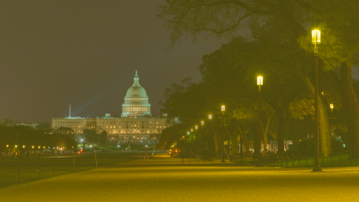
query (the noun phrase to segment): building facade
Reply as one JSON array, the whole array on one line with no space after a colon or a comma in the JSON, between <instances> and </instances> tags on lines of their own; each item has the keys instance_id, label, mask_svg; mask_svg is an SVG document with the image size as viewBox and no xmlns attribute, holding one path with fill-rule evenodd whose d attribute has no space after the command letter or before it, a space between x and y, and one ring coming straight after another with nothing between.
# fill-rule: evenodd
<instances>
[{"instance_id":1,"label":"building facade","mask_svg":"<svg viewBox=\"0 0 359 202\"><path fill-rule=\"evenodd\" d=\"M157 118L151 116L151 106L148 101L148 97L144 88L139 83L139 78L136 70L136 72L133 85L128 90L124 99L124 103L122 106L122 112L121 117L112 117L111 114L107 113L102 117L91 118L75 117L70 116L65 118L52 118L52 128L56 130L60 128L71 128L76 137L81 137L85 129L94 129L97 133L101 133L102 131L106 131L108 135L108 140L110 144L118 144L116 145L126 144L139 145L156 144L163 129L170 126L166 122L166 117L162 116Z\"/></svg>"}]
</instances>

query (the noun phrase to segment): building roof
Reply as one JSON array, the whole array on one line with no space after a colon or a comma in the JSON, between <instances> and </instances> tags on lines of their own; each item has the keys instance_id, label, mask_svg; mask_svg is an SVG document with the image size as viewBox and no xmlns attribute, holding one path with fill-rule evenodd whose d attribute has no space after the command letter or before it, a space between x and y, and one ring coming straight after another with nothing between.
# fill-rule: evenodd
<instances>
[{"instance_id":1,"label":"building roof","mask_svg":"<svg viewBox=\"0 0 359 202\"><path fill-rule=\"evenodd\" d=\"M126 94L125 98L147 98L148 100L148 97L145 90L139 83L139 78L136 70L135 76L134 79L134 83L128 90Z\"/></svg>"},{"instance_id":2,"label":"building roof","mask_svg":"<svg viewBox=\"0 0 359 202\"><path fill-rule=\"evenodd\" d=\"M101 118L104 119L116 119L116 118L111 116L110 113L106 113L104 117Z\"/></svg>"}]
</instances>

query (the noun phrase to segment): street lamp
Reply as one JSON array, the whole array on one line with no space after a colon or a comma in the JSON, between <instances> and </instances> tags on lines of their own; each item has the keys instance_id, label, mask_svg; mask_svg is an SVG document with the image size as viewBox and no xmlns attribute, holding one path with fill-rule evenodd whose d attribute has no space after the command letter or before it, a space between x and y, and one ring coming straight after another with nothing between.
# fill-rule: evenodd
<instances>
[{"instance_id":1,"label":"street lamp","mask_svg":"<svg viewBox=\"0 0 359 202\"><path fill-rule=\"evenodd\" d=\"M211 124L212 117L213 118L211 114L207 116L209 117L208 118ZM211 152L209 150L209 161L212 161L211 156Z\"/></svg>"},{"instance_id":2,"label":"street lamp","mask_svg":"<svg viewBox=\"0 0 359 202\"><path fill-rule=\"evenodd\" d=\"M8 148L9 146L7 143L6 147Z\"/></svg>"},{"instance_id":3,"label":"street lamp","mask_svg":"<svg viewBox=\"0 0 359 202\"><path fill-rule=\"evenodd\" d=\"M321 40L321 32L318 30L312 30L312 42L314 45L314 53L316 62L315 71L315 96L314 94L315 100L315 156L313 172L322 171L322 170L319 164L319 120L318 101L318 45L320 44Z\"/></svg>"},{"instance_id":4,"label":"street lamp","mask_svg":"<svg viewBox=\"0 0 359 202\"><path fill-rule=\"evenodd\" d=\"M197 133L198 127L198 125L195 125L195 129Z\"/></svg>"},{"instance_id":5,"label":"street lamp","mask_svg":"<svg viewBox=\"0 0 359 202\"><path fill-rule=\"evenodd\" d=\"M193 131L192 127L191 129L190 129L192 133Z\"/></svg>"},{"instance_id":6,"label":"street lamp","mask_svg":"<svg viewBox=\"0 0 359 202\"><path fill-rule=\"evenodd\" d=\"M15 145L15 148L17 148L17 145Z\"/></svg>"},{"instance_id":7,"label":"street lamp","mask_svg":"<svg viewBox=\"0 0 359 202\"><path fill-rule=\"evenodd\" d=\"M23 148L25 148L25 145L23 145Z\"/></svg>"},{"instance_id":8,"label":"street lamp","mask_svg":"<svg viewBox=\"0 0 359 202\"><path fill-rule=\"evenodd\" d=\"M257 82L259 95L259 99L258 116L258 123L259 131L258 135L259 147L258 155L259 155L258 161L256 167L263 167L262 163L261 146L262 133L261 124L261 88L263 85L263 78L262 76L258 76L257 78ZM283 143L278 143L281 144ZM265 144L264 147L266 146Z\"/></svg>"},{"instance_id":9,"label":"street lamp","mask_svg":"<svg viewBox=\"0 0 359 202\"><path fill-rule=\"evenodd\" d=\"M190 135L190 132L187 132L187 135Z\"/></svg>"},{"instance_id":10,"label":"street lamp","mask_svg":"<svg viewBox=\"0 0 359 202\"><path fill-rule=\"evenodd\" d=\"M333 113L334 105L335 104L330 104L331 113L332 111Z\"/></svg>"},{"instance_id":11,"label":"street lamp","mask_svg":"<svg viewBox=\"0 0 359 202\"><path fill-rule=\"evenodd\" d=\"M201 126L203 129L204 123L204 121L201 121Z\"/></svg>"},{"instance_id":12,"label":"street lamp","mask_svg":"<svg viewBox=\"0 0 359 202\"><path fill-rule=\"evenodd\" d=\"M224 120L225 116L224 118L225 109L225 105L223 105L221 106L221 110L223 117L223 125L222 123L223 129L223 142L222 157L222 161L220 162L224 163L225 161L224 157L225 151L224 136L224 124L225 124Z\"/></svg>"}]
</instances>

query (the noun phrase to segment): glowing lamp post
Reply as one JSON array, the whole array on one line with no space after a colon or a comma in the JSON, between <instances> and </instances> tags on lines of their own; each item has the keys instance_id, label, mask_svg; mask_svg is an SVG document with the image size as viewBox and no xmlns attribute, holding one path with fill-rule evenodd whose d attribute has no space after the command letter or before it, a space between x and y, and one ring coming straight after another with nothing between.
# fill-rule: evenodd
<instances>
[{"instance_id":1,"label":"glowing lamp post","mask_svg":"<svg viewBox=\"0 0 359 202\"><path fill-rule=\"evenodd\" d=\"M224 114L225 110L225 105L222 105L221 108L222 114Z\"/></svg>"},{"instance_id":2,"label":"glowing lamp post","mask_svg":"<svg viewBox=\"0 0 359 202\"><path fill-rule=\"evenodd\" d=\"M262 76L258 76L257 79L257 84L259 88L259 91L261 91L261 86L263 86L263 77Z\"/></svg>"},{"instance_id":3,"label":"glowing lamp post","mask_svg":"<svg viewBox=\"0 0 359 202\"><path fill-rule=\"evenodd\" d=\"M331 113L332 111L333 113L334 105L335 104L330 104Z\"/></svg>"},{"instance_id":4,"label":"glowing lamp post","mask_svg":"<svg viewBox=\"0 0 359 202\"><path fill-rule=\"evenodd\" d=\"M315 90L315 96L314 94L315 100L315 153L314 166L313 170L314 172L318 171L322 171L322 170L319 164L319 121L318 102L318 52L319 54L318 47L319 43L320 45L321 39L321 32L318 30L312 30L312 42L314 45L314 51L316 63L315 70L315 84L314 82Z\"/></svg>"},{"instance_id":5,"label":"glowing lamp post","mask_svg":"<svg viewBox=\"0 0 359 202\"><path fill-rule=\"evenodd\" d=\"M220 162L224 163L225 161L224 154L225 156L225 149L224 138L225 140L224 135L224 122L225 124L224 120L225 116L224 117L225 109L225 105L223 105L221 106L221 110L223 117L223 125L222 123L223 127L223 136L222 134L223 138L223 144L222 157L222 161Z\"/></svg>"},{"instance_id":6,"label":"glowing lamp post","mask_svg":"<svg viewBox=\"0 0 359 202\"><path fill-rule=\"evenodd\" d=\"M317 55L318 51L318 46L316 45L319 45L321 41L321 32L318 30L312 30L312 42L315 46L314 47L314 53L316 53Z\"/></svg>"},{"instance_id":7,"label":"glowing lamp post","mask_svg":"<svg viewBox=\"0 0 359 202\"><path fill-rule=\"evenodd\" d=\"M197 133L198 127L198 125L195 125L195 129Z\"/></svg>"},{"instance_id":8,"label":"glowing lamp post","mask_svg":"<svg viewBox=\"0 0 359 202\"><path fill-rule=\"evenodd\" d=\"M204 121L201 121L201 126L203 129L204 123Z\"/></svg>"},{"instance_id":9,"label":"glowing lamp post","mask_svg":"<svg viewBox=\"0 0 359 202\"><path fill-rule=\"evenodd\" d=\"M261 88L263 85L263 78L262 76L258 76L257 79L257 83L259 95L258 112L258 128L259 126L258 140L256 141L259 141L259 150L257 154L258 154L258 161L256 167L263 167L262 162L261 145L262 134L261 123ZM282 143L277 143L280 144L284 144L284 142ZM263 146L266 147L266 145Z\"/></svg>"},{"instance_id":10,"label":"glowing lamp post","mask_svg":"<svg viewBox=\"0 0 359 202\"><path fill-rule=\"evenodd\" d=\"M213 117L211 114L207 116L209 117L208 118L210 122L209 122L210 124ZM209 153L209 161L212 161L211 157L211 153Z\"/></svg>"}]
</instances>

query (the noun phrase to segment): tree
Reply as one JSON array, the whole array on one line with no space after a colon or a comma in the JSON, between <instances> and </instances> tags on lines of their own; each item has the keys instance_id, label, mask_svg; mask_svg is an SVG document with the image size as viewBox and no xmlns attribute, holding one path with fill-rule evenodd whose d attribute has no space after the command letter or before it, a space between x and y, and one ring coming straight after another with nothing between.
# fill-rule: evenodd
<instances>
[{"instance_id":1,"label":"tree","mask_svg":"<svg viewBox=\"0 0 359 202\"><path fill-rule=\"evenodd\" d=\"M83 142L83 149L85 149L85 144L88 143L86 144L90 143L94 144L95 143L99 143L100 141L100 137L98 136L101 136L97 134L95 129L85 129L83 132L83 137L84 135Z\"/></svg>"},{"instance_id":2,"label":"tree","mask_svg":"<svg viewBox=\"0 0 359 202\"><path fill-rule=\"evenodd\" d=\"M356 13L359 7L358 3L350 0L316 1L297 0L277 1L250 0L246 1L238 0L200 0L196 1L174 0L168 0L163 4L159 6L160 12L158 16L164 19L166 28L171 32L170 37L172 46L183 37L192 38L194 41L200 37L213 37L217 38L238 36L240 32L250 33L250 39L256 39L266 36L276 36L281 41L276 40L272 47L284 44L286 54L280 56L287 58L288 68L297 74L306 90L314 96L313 78L313 63L314 59L306 53L303 54L303 49L313 52L309 34L311 28L322 28L323 38L319 53L322 74L332 85L340 96L346 113L349 136L354 158L359 158L359 106L352 83L351 68L358 63L358 23ZM323 152L326 157L330 152L330 136L327 104L323 97L319 97L320 129ZM276 116L282 117L278 123L282 123L282 128L286 127L287 114L285 109L282 113L276 113ZM284 136L279 134L278 139Z\"/></svg>"},{"instance_id":3,"label":"tree","mask_svg":"<svg viewBox=\"0 0 359 202\"><path fill-rule=\"evenodd\" d=\"M99 143L102 145L106 145L107 143L107 139L108 139L107 135L108 135L106 131L104 129L100 134L100 138Z\"/></svg>"}]
</instances>

